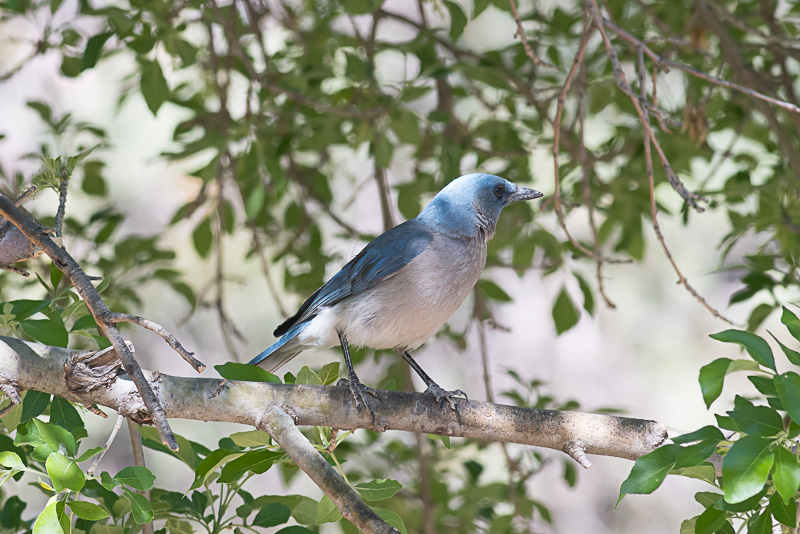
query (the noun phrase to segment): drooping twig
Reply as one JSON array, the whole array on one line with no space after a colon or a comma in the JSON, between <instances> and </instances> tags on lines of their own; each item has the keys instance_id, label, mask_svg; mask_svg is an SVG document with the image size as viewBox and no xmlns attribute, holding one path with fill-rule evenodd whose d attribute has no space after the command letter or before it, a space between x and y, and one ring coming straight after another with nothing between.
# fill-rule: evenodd
<instances>
[{"instance_id":1,"label":"drooping twig","mask_svg":"<svg viewBox=\"0 0 800 534\"><path fill-rule=\"evenodd\" d=\"M315 483L337 507L345 518L363 532L371 534L395 534L400 532L381 519L370 507L366 505L355 490L349 486L298 429L292 417L282 407L272 406L256 424L257 428L268 432L272 437L292 459Z\"/></svg>"},{"instance_id":2,"label":"drooping twig","mask_svg":"<svg viewBox=\"0 0 800 534\"><path fill-rule=\"evenodd\" d=\"M682 197L687 204L698 212L703 212L704 208L700 207L697 202L708 200L703 197L688 191L683 183L673 170L654 133L645 115L645 110L638 96L632 91L616 52L604 28L604 19L595 0L587 0L587 6L590 10L594 18L594 23L601 35L609 58L611 62L615 80L622 91L629 96L647 136L649 137L659 156L668 181L676 192ZM643 51L647 53L647 48L643 46Z\"/></svg>"},{"instance_id":3,"label":"drooping twig","mask_svg":"<svg viewBox=\"0 0 800 534\"><path fill-rule=\"evenodd\" d=\"M591 27L583 33L578 50L573 61L572 66L566 78L559 95L555 118L553 124L554 129L552 150L554 166L554 191L553 198L556 215L560 226L569 240L578 250L591 257L610 263L630 263L630 260L621 260L610 258L606 258L587 248L578 242L567 228L562 205L560 187L559 165L560 137L561 123L566 97L579 66L582 62L591 36L595 27Z\"/></svg>"},{"instance_id":4,"label":"drooping twig","mask_svg":"<svg viewBox=\"0 0 800 534\"><path fill-rule=\"evenodd\" d=\"M519 14L515 0L508 0L517 26L517 30L515 35L520 37L525 53L535 65L544 68L556 69L555 65L543 60L537 56L535 54L530 46L522 24L521 18Z\"/></svg>"},{"instance_id":5,"label":"drooping twig","mask_svg":"<svg viewBox=\"0 0 800 534\"><path fill-rule=\"evenodd\" d=\"M178 445L167 421L165 413L149 384L142 373L141 369L112 320L113 313L106 305L77 262L63 249L56 245L32 216L16 207L7 197L0 195L0 214L13 224L33 243L43 250L72 283L86 304L101 330L109 340L119 356L126 371L131 377L153 419L162 441L172 449L177 451Z\"/></svg>"},{"instance_id":6,"label":"drooping twig","mask_svg":"<svg viewBox=\"0 0 800 534\"><path fill-rule=\"evenodd\" d=\"M100 462L111 446L121 428L122 423L124 419L123 415L119 414L115 424L103 449L87 471L87 475L93 476Z\"/></svg>"},{"instance_id":7,"label":"drooping twig","mask_svg":"<svg viewBox=\"0 0 800 534\"><path fill-rule=\"evenodd\" d=\"M713 315L732 325L730 320L723 316L704 299L689 283L678 267L665 241L659 225L657 214L657 205L655 199L654 171L653 171L650 136L644 134L644 152L650 197L650 206L651 218L654 232L663 250L665 255L678 277L680 284ZM641 98L646 99L646 72L644 62L644 52L641 46L638 51L638 64L637 68ZM648 111L643 109L644 119L649 122Z\"/></svg>"}]
</instances>

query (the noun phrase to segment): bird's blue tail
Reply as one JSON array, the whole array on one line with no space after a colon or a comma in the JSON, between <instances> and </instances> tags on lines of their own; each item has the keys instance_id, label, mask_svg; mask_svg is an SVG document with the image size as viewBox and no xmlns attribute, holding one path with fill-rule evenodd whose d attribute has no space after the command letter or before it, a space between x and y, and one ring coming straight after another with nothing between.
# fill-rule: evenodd
<instances>
[{"instance_id":1,"label":"bird's blue tail","mask_svg":"<svg viewBox=\"0 0 800 534\"><path fill-rule=\"evenodd\" d=\"M269 372L273 372L304 350L306 346L300 344L296 338L298 334L308 326L309 322L307 321L296 325L290 329L278 340L254 358L248 363L252 365L259 365Z\"/></svg>"}]
</instances>

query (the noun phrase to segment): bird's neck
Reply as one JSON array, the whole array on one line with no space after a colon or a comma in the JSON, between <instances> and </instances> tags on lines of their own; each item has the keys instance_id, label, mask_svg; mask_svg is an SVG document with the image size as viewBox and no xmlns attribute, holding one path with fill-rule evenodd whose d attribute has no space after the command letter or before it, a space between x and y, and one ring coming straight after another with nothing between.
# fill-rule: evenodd
<instances>
[{"instance_id":1,"label":"bird's neck","mask_svg":"<svg viewBox=\"0 0 800 534\"><path fill-rule=\"evenodd\" d=\"M416 218L436 232L462 239L490 239L495 231L495 222L471 204L466 205L435 198Z\"/></svg>"}]
</instances>

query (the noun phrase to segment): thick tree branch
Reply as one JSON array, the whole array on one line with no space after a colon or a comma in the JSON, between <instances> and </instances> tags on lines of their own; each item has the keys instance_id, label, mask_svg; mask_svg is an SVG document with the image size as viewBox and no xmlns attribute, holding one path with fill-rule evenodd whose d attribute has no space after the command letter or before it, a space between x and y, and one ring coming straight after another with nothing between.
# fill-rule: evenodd
<instances>
[{"instance_id":1,"label":"thick tree branch","mask_svg":"<svg viewBox=\"0 0 800 534\"><path fill-rule=\"evenodd\" d=\"M400 532L384 521L373 511L322 456L298 429L294 421L285 408L273 405L256 424L256 427L269 433L298 466L315 482L339 509L344 517L352 523L362 532L373 534L391 534Z\"/></svg>"},{"instance_id":2,"label":"thick tree branch","mask_svg":"<svg viewBox=\"0 0 800 534\"><path fill-rule=\"evenodd\" d=\"M459 400L456 411L441 409L432 396L422 393L381 391L381 398L372 401L375 412L385 420L383 430L398 430L479 439L484 441L507 442L571 451L577 446L589 454L635 459L655 449L667 439L667 426L654 421L586 413L531 409L485 402ZM204 378L185 378L144 371L168 417L209 421L232 422L256 426L267 411L276 406L290 406L297 426L323 426L346 430L374 427L370 415L357 411L347 387L295 385L232 381ZM96 367L116 362L91 362L86 351L76 351L26 342L14 338L0 337L0 374L13 380L17 389L36 389L78 402L105 405L125 414L135 421L149 423L149 418L133 384L116 373L98 371ZM105 378L94 388L85 387L88 372ZM72 365L77 360L83 362L82 366Z\"/></svg>"}]
</instances>

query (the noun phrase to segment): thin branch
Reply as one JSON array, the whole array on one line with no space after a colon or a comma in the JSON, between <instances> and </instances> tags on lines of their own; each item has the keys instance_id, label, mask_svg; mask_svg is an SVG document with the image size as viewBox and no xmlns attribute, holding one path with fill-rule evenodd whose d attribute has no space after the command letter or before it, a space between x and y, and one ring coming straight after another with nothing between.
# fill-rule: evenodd
<instances>
[{"instance_id":1,"label":"thin branch","mask_svg":"<svg viewBox=\"0 0 800 534\"><path fill-rule=\"evenodd\" d=\"M150 385L143 375L140 367L111 319L113 315L77 262L66 251L55 244L34 217L18 208L6 197L0 194L0 214L13 224L34 244L43 250L52 260L55 265L68 277L86 304L101 330L109 340L119 356L126 371L130 376L149 412L163 442L173 450L178 450L177 442L168 423L163 409L156 398Z\"/></svg>"},{"instance_id":2,"label":"thin branch","mask_svg":"<svg viewBox=\"0 0 800 534\"><path fill-rule=\"evenodd\" d=\"M730 324L735 324L722 315L705 300L689 283L676 264L662 234L657 215L657 205L655 199L654 171L653 171L650 136L644 135L644 154L649 187L651 216L654 232L663 250L665 255L678 277L679 281L696 300L715 316ZM644 62L644 51L640 46L638 57L638 72L641 97L646 99L646 72ZM644 120L649 121L648 111L644 109Z\"/></svg>"},{"instance_id":3,"label":"thin branch","mask_svg":"<svg viewBox=\"0 0 800 534\"><path fill-rule=\"evenodd\" d=\"M176 337L159 324L152 321L136 315L121 313L113 313L109 319L115 323L122 322L132 323L154 332L160 336L200 374L207 366L192 356L194 353L189 351L183 347Z\"/></svg>"},{"instance_id":4,"label":"thin branch","mask_svg":"<svg viewBox=\"0 0 800 534\"><path fill-rule=\"evenodd\" d=\"M121 428L122 423L124 419L124 415L118 414L117 420L107 441L102 450L98 456L87 471L87 475L93 476L100 462L110 448L118 433Z\"/></svg>"},{"instance_id":5,"label":"thin branch","mask_svg":"<svg viewBox=\"0 0 800 534\"><path fill-rule=\"evenodd\" d=\"M280 294L272 279L270 264L263 246L259 232L254 225L251 225L251 231L253 246L261 263L263 273L270 293L282 317L286 317L290 314L280 298Z\"/></svg>"},{"instance_id":6,"label":"thin branch","mask_svg":"<svg viewBox=\"0 0 800 534\"><path fill-rule=\"evenodd\" d=\"M556 66L548 62L543 60L536 56L530 46L522 24L515 0L508 0L517 26L516 36L519 36L522 42L525 53L536 66L544 68L556 69Z\"/></svg>"},{"instance_id":7,"label":"thin branch","mask_svg":"<svg viewBox=\"0 0 800 534\"><path fill-rule=\"evenodd\" d=\"M560 188L559 159L561 122L567 94L580 64L582 63L590 39L595 27L590 27L583 34L571 68L566 78L559 95L555 118L553 124L554 129L552 150L554 166L554 193L553 198L555 210L559 224L573 246L590 257L610 263L630 263L631 260L619 260L602 256L580 244L568 230L563 211Z\"/></svg>"},{"instance_id":8,"label":"thin branch","mask_svg":"<svg viewBox=\"0 0 800 534\"><path fill-rule=\"evenodd\" d=\"M287 412L285 407L272 406L256 424L256 427L269 433L272 437L292 459L314 482L337 507L345 518L363 532L371 534L394 534L400 532L381 519L370 507L366 505L355 490L349 486L298 429L292 417Z\"/></svg>"},{"instance_id":9,"label":"thin branch","mask_svg":"<svg viewBox=\"0 0 800 534\"><path fill-rule=\"evenodd\" d=\"M145 467L144 449L141 434L140 434L136 425L132 420L128 419L128 425L135 465ZM154 532L152 521L142 525L142 534L153 534ZM142 495L150 502L150 493L149 489L144 491L137 491Z\"/></svg>"}]
</instances>

